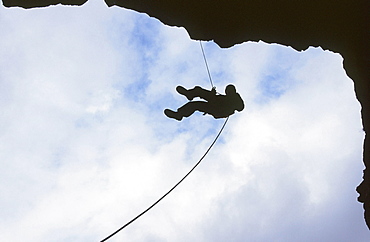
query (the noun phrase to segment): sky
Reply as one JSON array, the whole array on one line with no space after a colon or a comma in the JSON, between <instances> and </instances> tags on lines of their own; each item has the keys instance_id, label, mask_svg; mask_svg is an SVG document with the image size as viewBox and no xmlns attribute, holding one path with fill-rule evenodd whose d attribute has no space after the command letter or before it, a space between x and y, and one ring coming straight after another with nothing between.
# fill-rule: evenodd
<instances>
[{"instance_id":1,"label":"sky","mask_svg":"<svg viewBox=\"0 0 370 242\"><path fill-rule=\"evenodd\" d=\"M167 108L174 110L188 101L175 91L176 86L211 88L199 43L191 39L184 28L170 27L147 15L116 7L108 8L102 0L91 0L81 7L58 6L29 10L0 7L0 103L0 232L2 241L100 241L150 206L182 178L202 156L216 136L225 120L198 113L180 122L166 117L162 111ZM370 234L364 222L362 204L358 203L355 188L362 180L362 148L364 136L361 123L359 103L356 99L352 80L346 75L340 54L314 47L298 52L289 47L261 42L246 42L224 50L211 41L203 43L213 81L219 93L223 93L226 85L233 83L244 100L245 110L231 116L220 138L207 156L186 180L150 211L113 237L108 241L253 241L257 242L274 241L368 241Z\"/></svg>"}]
</instances>

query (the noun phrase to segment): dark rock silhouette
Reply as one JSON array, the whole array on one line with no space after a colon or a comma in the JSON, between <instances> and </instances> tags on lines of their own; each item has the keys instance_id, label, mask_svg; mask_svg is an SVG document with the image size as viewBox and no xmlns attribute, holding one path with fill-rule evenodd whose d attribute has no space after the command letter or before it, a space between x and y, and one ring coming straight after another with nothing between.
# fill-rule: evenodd
<instances>
[{"instance_id":1,"label":"dark rock silhouette","mask_svg":"<svg viewBox=\"0 0 370 242\"><path fill-rule=\"evenodd\" d=\"M188 89L188 90L181 86L176 87L177 92L185 96L190 101L175 111L167 109L163 111L167 117L175 119L179 121L184 117L188 117L192 115L195 111L199 111L205 114L211 114L215 119L222 118L226 118L233 114L236 110L240 112L244 109L244 103L240 96L236 91L235 86L230 84L225 89L225 95L217 94L215 88L210 91L197 86L192 89ZM207 101L191 101L196 97L199 97Z\"/></svg>"},{"instance_id":2,"label":"dark rock silhouette","mask_svg":"<svg viewBox=\"0 0 370 242\"><path fill-rule=\"evenodd\" d=\"M60 4L67 5L81 5L88 1L89 0L3 0L3 5L7 7L13 7L17 6L25 8L45 7L47 6Z\"/></svg>"},{"instance_id":3,"label":"dark rock silhouette","mask_svg":"<svg viewBox=\"0 0 370 242\"><path fill-rule=\"evenodd\" d=\"M369 46L370 0L312 0L308 1L286 0L267 1L225 0L212 1L208 0L170 0L105 0L108 6L115 5L145 13L158 19L168 25L185 27L192 39L201 40L214 40L221 48L229 47L235 44L250 41L257 41L261 40L268 43L275 43L290 46L297 50L303 50L311 46L318 46L341 54L344 59L344 67L349 77L354 81L356 96L362 106L362 121L365 134L370 128L370 100L369 89L370 55ZM365 135L363 159L366 168L364 172L363 181L357 189L360 195L358 200L364 204L366 223L370 229L370 155L369 138ZM3 0L3 5L8 7L17 6L28 8L52 5L60 3L70 5L81 5L88 0Z\"/></svg>"}]
</instances>

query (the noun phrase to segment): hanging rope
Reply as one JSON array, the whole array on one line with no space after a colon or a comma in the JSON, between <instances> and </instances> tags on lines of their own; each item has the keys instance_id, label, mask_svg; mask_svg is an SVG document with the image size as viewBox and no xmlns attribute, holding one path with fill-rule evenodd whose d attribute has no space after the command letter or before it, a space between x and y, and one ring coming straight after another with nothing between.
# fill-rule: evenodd
<instances>
[{"instance_id":1,"label":"hanging rope","mask_svg":"<svg viewBox=\"0 0 370 242\"><path fill-rule=\"evenodd\" d=\"M205 63L207 70L209 78L212 88L213 89L215 89L215 85L214 87L213 83L209 69L205 54L202 44L201 40L199 40L200 45L202 52Z\"/></svg>"},{"instance_id":2,"label":"hanging rope","mask_svg":"<svg viewBox=\"0 0 370 242\"><path fill-rule=\"evenodd\" d=\"M149 207L130 221L117 230L113 233L101 241L102 242L106 241L107 240L119 232L137 219L143 215L157 204L171 192L191 173L201 162L205 157L214 145L221 134L229 118L228 116L216 137L207 150L204 154L200 159L188 173L175 185L165 194L159 199Z\"/></svg>"}]
</instances>

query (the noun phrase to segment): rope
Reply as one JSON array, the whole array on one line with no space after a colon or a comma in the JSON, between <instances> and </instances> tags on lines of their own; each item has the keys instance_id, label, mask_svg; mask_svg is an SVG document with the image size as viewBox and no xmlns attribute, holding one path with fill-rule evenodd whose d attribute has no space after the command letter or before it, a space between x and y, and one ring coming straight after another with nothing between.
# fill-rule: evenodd
<instances>
[{"instance_id":1,"label":"rope","mask_svg":"<svg viewBox=\"0 0 370 242\"><path fill-rule=\"evenodd\" d=\"M175 185L165 194L159 199L149 207L130 221L117 230L113 233L101 241L102 242L106 241L107 240L119 232L137 219L143 215L157 204L171 192L191 173L201 162L205 157L214 145L221 134L229 118L228 116L216 137L207 150L204 154L200 159L188 173Z\"/></svg>"},{"instance_id":2,"label":"rope","mask_svg":"<svg viewBox=\"0 0 370 242\"><path fill-rule=\"evenodd\" d=\"M213 83L209 69L205 54L202 44L201 40L199 40L200 45L202 52L203 56L203 60L204 59L208 74L210 82L213 90L215 87L213 84Z\"/></svg>"}]
</instances>

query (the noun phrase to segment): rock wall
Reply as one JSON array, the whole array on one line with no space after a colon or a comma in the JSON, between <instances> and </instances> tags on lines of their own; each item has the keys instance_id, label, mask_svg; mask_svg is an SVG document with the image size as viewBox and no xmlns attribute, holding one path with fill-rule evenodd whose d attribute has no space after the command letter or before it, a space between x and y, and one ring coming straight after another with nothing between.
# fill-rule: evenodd
<instances>
[{"instance_id":1,"label":"rock wall","mask_svg":"<svg viewBox=\"0 0 370 242\"><path fill-rule=\"evenodd\" d=\"M27 8L44 7L52 5L62 4L65 5L81 5L88 1L89 0L3 0L3 5L6 7L18 7Z\"/></svg>"},{"instance_id":2,"label":"rock wall","mask_svg":"<svg viewBox=\"0 0 370 242\"><path fill-rule=\"evenodd\" d=\"M261 40L268 43L277 43L292 47L297 50L304 50L311 46L320 46L325 49L340 53L344 59L344 67L349 77L354 81L356 96L362 106L362 121L365 133L370 130L370 95L369 91L370 61L369 41L370 33L369 19L370 1L366 0L312 0L308 1L286 0L265 1L259 0L200 0L104 0L109 7L115 5L147 14L158 19L167 25L184 27L192 39L201 40L214 40L220 47L225 48L247 41L257 41ZM358 201L364 204L366 223L370 229L370 143L368 135L365 135L363 161L366 167L364 171L363 181L357 188L359 195ZM3 5L7 7L19 6L25 8L40 7L58 4L71 5L83 5L88 0L3 0Z\"/></svg>"}]
</instances>

